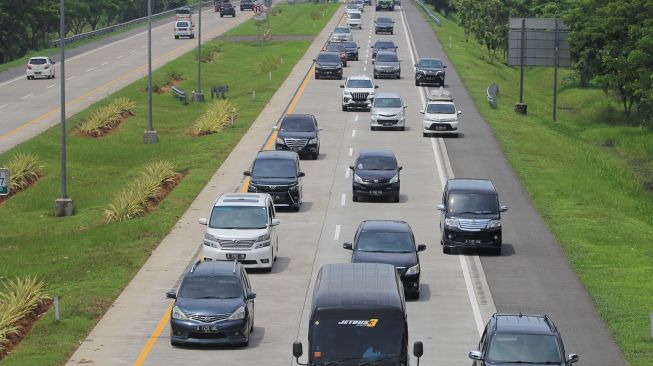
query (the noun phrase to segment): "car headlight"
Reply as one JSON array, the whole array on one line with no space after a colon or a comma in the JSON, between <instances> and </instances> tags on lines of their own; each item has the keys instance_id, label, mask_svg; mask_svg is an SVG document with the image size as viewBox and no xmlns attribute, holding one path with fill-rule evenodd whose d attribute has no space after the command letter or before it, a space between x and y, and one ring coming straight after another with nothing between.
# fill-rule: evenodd
<instances>
[{"instance_id":1,"label":"car headlight","mask_svg":"<svg viewBox=\"0 0 653 366\"><path fill-rule=\"evenodd\" d=\"M186 315L178 306L174 306L172 310L172 315L170 316L174 319L182 320L186 320L188 319Z\"/></svg>"},{"instance_id":2,"label":"car headlight","mask_svg":"<svg viewBox=\"0 0 653 366\"><path fill-rule=\"evenodd\" d=\"M244 306L240 306L228 319L229 320L239 320L244 318L245 316L245 308Z\"/></svg>"},{"instance_id":3,"label":"car headlight","mask_svg":"<svg viewBox=\"0 0 653 366\"><path fill-rule=\"evenodd\" d=\"M318 142L318 138L316 137L317 138L310 139L308 142L308 144L317 144Z\"/></svg>"},{"instance_id":4,"label":"car headlight","mask_svg":"<svg viewBox=\"0 0 653 366\"><path fill-rule=\"evenodd\" d=\"M250 182L248 185L248 191L251 191L256 192L257 190L257 186L254 184Z\"/></svg>"},{"instance_id":5,"label":"car headlight","mask_svg":"<svg viewBox=\"0 0 653 366\"><path fill-rule=\"evenodd\" d=\"M391 178L389 182L390 183L397 183L399 179L399 175L397 174Z\"/></svg>"},{"instance_id":6,"label":"car headlight","mask_svg":"<svg viewBox=\"0 0 653 366\"><path fill-rule=\"evenodd\" d=\"M458 219L454 218L449 218L445 220L445 225L449 227L461 228L460 227L460 223Z\"/></svg>"},{"instance_id":7,"label":"car headlight","mask_svg":"<svg viewBox=\"0 0 653 366\"><path fill-rule=\"evenodd\" d=\"M206 233L205 234L203 243L205 244L203 245L209 246L215 248L219 248L218 242L218 238L210 234Z\"/></svg>"},{"instance_id":8,"label":"car headlight","mask_svg":"<svg viewBox=\"0 0 653 366\"><path fill-rule=\"evenodd\" d=\"M298 191L299 187L298 183L293 185L289 186L289 192L293 192Z\"/></svg>"},{"instance_id":9,"label":"car headlight","mask_svg":"<svg viewBox=\"0 0 653 366\"><path fill-rule=\"evenodd\" d=\"M421 265L417 264L416 265L409 268L408 269L405 274L408 275L415 275L420 273L420 266Z\"/></svg>"},{"instance_id":10,"label":"car headlight","mask_svg":"<svg viewBox=\"0 0 653 366\"><path fill-rule=\"evenodd\" d=\"M271 242L269 234L265 234L260 236L256 239L255 245L256 243L256 248L261 248L265 247L270 246L270 242Z\"/></svg>"},{"instance_id":11,"label":"car headlight","mask_svg":"<svg viewBox=\"0 0 653 366\"><path fill-rule=\"evenodd\" d=\"M284 140L282 138L278 137L276 139L276 143L279 144L285 144Z\"/></svg>"},{"instance_id":12,"label":"car headlight","mask_svg":"<svg viewBox=\"0 0 653 366\"><path fill-rule=\"evenodd\" d=\"M501 221L499 220L491 220L487 223L486 228L490 229L491 228L497 228L501 227Z\"/></svg>"},{"instance_id":13,"label":"car headlight","mask_svg":"<svg viewBox=\"0 0 653 366\"><path fill-rule=\"evenodd\" d=\"M363 184L363 181L361 177L356 174L354 174L354 178L353 176L354 182L358 183Z\"/></svg>"},{"instance_id":14,"label":"car headlight","mask_svg":"<svg viewBox=\"0 0 653 366\"><path fill-rule=\"evenodd\" d=\"M393 68L395 71L400 70L400 66L394 66Z\"/></svg>"}]
</instances>

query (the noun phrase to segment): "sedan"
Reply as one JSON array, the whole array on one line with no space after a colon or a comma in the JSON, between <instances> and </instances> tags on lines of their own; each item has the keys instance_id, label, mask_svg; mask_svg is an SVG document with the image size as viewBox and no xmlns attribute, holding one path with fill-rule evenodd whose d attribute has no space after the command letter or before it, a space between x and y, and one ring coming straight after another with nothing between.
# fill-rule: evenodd
<instances>
[{"instance_id":1,"label":"sedan","mask_svg":"<svg viewBox=\"0 0 653 366\"><path fill-rule=\"evenodd\" d=\"M394 202L399 202L400 196L400 172L403 168L397 164L396 158L393 152L388 150L362 150L358 156L354 165L349 167L353 171L352 186L352 198L354 202L358 202L360 196L379 198L391 197Z\"/></svg>"}]
</instances>

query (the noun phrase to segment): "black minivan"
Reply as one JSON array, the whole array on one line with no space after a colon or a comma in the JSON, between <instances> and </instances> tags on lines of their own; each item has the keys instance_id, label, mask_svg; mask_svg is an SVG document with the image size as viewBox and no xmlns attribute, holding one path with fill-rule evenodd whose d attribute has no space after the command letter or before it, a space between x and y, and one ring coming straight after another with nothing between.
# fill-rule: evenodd
<instances>
[{"instance_id":1,"label":"black minivan","mask_svg":"<svg viewBox=\"0 0 653 366\"><path fill-rule=\"evenodd\" d=\"M274 127L278 132L275 144L275 150L288 150L297 152L300 156L304 155L309 156L315 161L318 157L320 148L319 133L320 129L314 115L310 114L288 114L284 116L279 125Z\"/></svg>"},{"instance_id":2,"label":"black minivan","mask_svg":"<svg viewBox=\"0 0 653 366\"><path fill-rule=\"evenodd\" d=\"M244 175L250 177L247 191L250 193L267 193L271 195L275 206L281 206L290 207L298 212L302 202L302 189L301 178L305 176L304 172L300 171L299 161L299 157L296 152L288 151L279 151L269 150L267 151L260 151L252 165L252 169L244 172Z\"/></svg>"},{"instance_id":3,"label":"black minivan","mask_svg":"<svg viewBox=\"0 0 653 366\"><path fill-rule=\"evenodd\" d=\"M349 167L353 171L352 186L352 198L354 202L358 202L359 197L380 197L378 198L390 197L395 202L399 202L400 198L400 172L403 168L398 165L396 158L393 152L388 150L363 150L359 154L354 165Z\"/></svg>"},{"instance_id":4,"label":"black minivan","mask_svg":"<svg viewBox=\"0 0 653 366\"><path fill-rule=\"evenodd\" d=\"M444 253L449 253L452 248L463 248L488 249L493 255L501 255L502 242L501 213L507 211L508 207L499 205L498 194L494 185L490 180L478 179L449 179L444 189L442 203L437 208L442 212L440 224L441 234L441 242Z\"/></svg>"}]
</instances>

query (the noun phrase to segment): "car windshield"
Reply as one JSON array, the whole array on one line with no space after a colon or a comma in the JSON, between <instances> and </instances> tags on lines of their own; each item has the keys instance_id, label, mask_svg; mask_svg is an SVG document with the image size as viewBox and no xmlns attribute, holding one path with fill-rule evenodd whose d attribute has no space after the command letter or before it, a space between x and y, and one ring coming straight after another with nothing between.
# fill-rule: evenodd
<instances>
[{"instance_id":1,"label":"car windshield","mask_svg":"<svg viewBox=\"0 0 653 366\"><path fill-rule=\"evenodd\" d=\"M376 231L366 232L364 231L359 234L355 249L359 251L370 252L387 252L400 253L415 252L415 247L409 232L386 232Z\"/></svg>"},{"instance_id":2,"label":"car windshield","mask_svg":"<svg viewBox=\"0 0 653 366\"><path fill-rule=\"evenodd\" d=\"M300 118L286 117L282 122L280 127L280 131L293 132L315 132L315 125L312 118Z\"/></svg>"},{"instance_id":3,"label":"car windshield","mask_svg":"<svg viewBox=\"0 0 653 366\"><path fill-rule=\"evenodd\" d=\"M439 104L435 103L437 104L428 104L427 109L427 113L432 114L456 114L456 112L455 108L453 104Z\"/></svg>"},{"instance_id":4,"label":"car windshield","mask_svg":"<svg viewBox=\"0 0 653 366\"><path fill-rule=\"evenodd\" d=\"M397 170L397 164L396 160L392 157L384 156L365 156L358 159L356 168L360 170Z\"/></svg>"},{"instance_id":5,"label":"car windshield","mask_svg":"<svg viewBox=\"0 0 653 366\"><path fill-rule=\"evenodd\" d=\"M487 357L487 361L493 363L526 363L543 364L550 363L561 364L561 353L555 337L551 335L531 334L499 333L492 338Z\"/></svg>"},{"instance_id":6,"label":"car windshield","mask_svg":"<svg viewBox=\"0 0 653 366\"><path fill-rule=\"evenodd\" d=\"M462 213L485 214L498 214L498 203L497 196L493 194L481 193L453 193L449 195L447 207L448 213Z\"/></svg>"},{"instance_id":7,"label":"car windshield","mask_svg":"<svg viewBox=\"0 0 653 366\"><path fill-rule=\"evenodd\" d=\"M363 79L351 79L347 81L346 86L348 88L374 88L373 84L371 80Z\"/></svg>"},{"instance_id":8,"label":"car windshield","mask_svg":"<svg viewBox=\"0 0 653 366\"><path fill-rule=\"evenodd\" d=\"M177 22L177 27L188 27L188 22Z\"/></svg>"},{"instance_id":9,"label":"car windshield","mask_svg":"<svg viewBox=\"0 0 653 366\"><path fill-rule=\"evenodd\" d=\"M381 18L377 18L376 22L379 23L392 23L392 19L383 17Z\"/></svg>"},{"instance_id":10,"label":"car windshield","mask_svg":"<svg viewBox=\"0 0 653 366\"><path fill-rule=\"evenodd\" d=\"M340 28L335 28L334 33L350 33L350 32L349 28L345 28L339 27Z\"/></svg>"},{"instance_id":11,"label":"car windshield","mask_svg":"<svg viewBox=\"0 0 653 366\"><path fill-rule=\"evenodd\" d=\"M265 207L253 206L215 206L212 211L209 224L209 228L222 229L263 229L267 227L267 213Z\"/></svg>"},{"instance_id":12,"label":"car windshield","mask_svg":"<svg viewBox=\"0 0 653 366\"><path fill-rule=\"evenodd\" d=\"M311 334L310 351L313 356L316 365L322 365L341 360L374 361L402 354L402 347L407 341L406 327L403 319L396 319L380 317L376 314L371 314L352 315L340 317L331 316L314 318L310 330ZM351 363L335 363L339 365L348 365ZM389 363L379 363L384 365Z\"/></svg>"},{"instance_id":13,"label":"car windshield","mask_svg":"<svg viewBox=\"0 0 653 366\"><path fill-rule=\"evenodd\" d=\"M375 98L374 101L374 107L379 108L400 108L402 107L402 103L400 98Z\"/></svg>"},{"instance_id":14,"label":"car windshield","mask_svg":"<svg viewBox=\"0 0 653 366\"><path fill-rule=\"evenodd\" d=\"M375 43L374 48L379 49L395 49L395 46L393 42L388 42L380 41Z\"/></svg>"},{"instance_id":15,"label":"car windshield","mask_svg":"<svg viewBox=\"0 0 653 366\"><path fill-rule=\"evenodd\" d=\"M183 8L185 9L178 9L176 10L176 14L185 15L187 15L191 13L191 10L187 8Z\"/></svg>"},{"instance_id":16,"label":"car windshield","mask_svg":"<svg viewBox=\"0 0 653 366\"><path fill-rule=\"evenodd\" d=\"M218 276L188 276L183 282L179 291L178 298L185 298L198 299L207 298L236 298L241 297L243 293L240 280L236 277Z\"/></svg>"},{"instance_id":17,"label":"car windshield","mask_svg":"<svg viewBox=\"0 0 653 366\"><path fill-rule=\"evenodd\" d=\"M443 65L441 61L439 60L421 60L419 63L419 67L426 68L442 68Z\"/></svg>"},{"instance_id":18,"label":"car windshield","mask_svg":"<svg viewBox=\"0 0 653 366\"><path fill-rule=\"evenodd\" d=\"M318 56L317 61L318 62L324 62L335 63L340 62L340 55L331 53L328 54L323 53Z\"/></svg>"},{"instance_id":19,"label":"car windshield","mask_svg":"<svg viewBox=\"0 0 653 366\"><path fill-rule=\"evenodd\" d=\"M293 178L297 177L296 164L294 160L288 159L261 159L256 161L251 174L253 178Z\"/></svg>"},{"instance_id":20,"label":"car windshield","mask_svg":"<svg viewBox=\"0 0 653 366\"><path fill-rule=\"evenodd\" d=\"M385 53L381 54L377 54L376 58L376 62L398 62L398 59L396 54L394 53Z\"/></svg>"},{"instance_id":21,"label":"car windshield","mask_svg":"<svg viewBox=\"0 0 653 366\"><path fill-rule=\"evenodd\" d=\"M346 48L357 49L358 46L357 45L355 42L344 42L344 44Z\"/></svg>"},{"instance_id":22,"label":"car windshield","mask_svg":"<svg viewBox=\"0 0 653 366\"><path fill-rule=\"evenodd\" d=\"M361 19L361 14L357 12L355 13L350 13L349 16L350 19Z\"/></svg>"},{"instance_id":23,"label":"car windshield","mask_svg":"<svg viewBox=\"0 0 653 366\"><path fill-rule=\"evenodd\" d=\"M29 64L34 65L42 65L46 63L46 59L42 58L32 58L31 60L30 58Z\"/></svg>"},{"instance_id":24,"label":"car windshield","mask_svg":"<svg viewBox=\"0 0 653 366\"><path fill-rule=\"evenodd\" d=\"M343 44L335 43L331 43L333 44L329 44L325 47L325 51L334 52L341 52L345 50L345 46Z\"/></svg>"}]
</instances>

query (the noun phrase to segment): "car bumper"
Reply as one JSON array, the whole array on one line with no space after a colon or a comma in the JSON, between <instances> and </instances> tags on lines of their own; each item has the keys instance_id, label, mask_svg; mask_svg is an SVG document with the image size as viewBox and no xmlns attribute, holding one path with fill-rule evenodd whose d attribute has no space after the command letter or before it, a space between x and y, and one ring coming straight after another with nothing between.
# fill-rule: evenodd
<instances>
[{"instance_id":1,"label":"car bumper","mask_svg":"<svg viewBox=\"0 0 653 366\"><path fill-rule=\"evenodd\" d=\"M454 228L445 227L442 234L442 243L444 247L475 248L499 248L502 244L502 233L501 228L473 232L471 231L465 231Z\"/></svg>"},{"instance_id":2,"label":"car bumper","mask_svg":"<svg viewBox=\"0 0 653 366\"><path fill-rule=\"evenodd\" d=\"M348 25L350 28L361 29L362 29L362 23L348 23Z\"/></svg>"},{"instance_id":3,"label":"car bumper","mask_svg":"<svg viewBox=\"0 0 653 366\"><path fill-rule=\"evenodd\" d=\"M298 153L300 155L309 154L313 154L318 153L318 145L316 144L308 144L303 147L298 149L296 148L291 148L284 144L275 143L275 150L293 151Z\"/></svg>"},{"instance_id":4,"label":"car bumper","mask_svg":"<svg viewBox=\"0 0 653 366\"><path fill-rule=\"evenodd\" d=\"M394 117L390 118L381 118L371 119L371 127L375 127L375 128L379 127L381 128L385 127L390 128L401 127L405 127L405 118L403 117L400 118Z\"/></svg>"},{"instance_id":5,"label":"car bumper","mask_svg":"<svg viewBox=\"0 0 653 366\"><path fill-rule=\"evenodd\" d=\"M390 77L395 78L400 75L401 71L401 69L397 70L396 70L374 69L374 74L378 77Z\"/></svg>"},{"instance_id":6,"label":"car bumper","mask_svg":"<svg viewBox=\"0 0 653 366\"><path fill-rule=\"evenodd\" d=\"M444 84L444 78L442 75L422 74L417 74L415 77L417 82L423 83Z\"/></svg>"},{"instance_id":7,"label":"car bumper","mask_svg":"<svg viewBox=\"0 0 653 366\"><path fill-rule=\"evenodd\" d=\"M376 27L375 30L376 33L393 33L393 27Z\"/></svg>"},{"instance_id":8,"label":"car bumper","mask_svg":"<svg viewBox=\"0 0 653 366\"><path fill-rule=\"evenodd\" d=\"M290 192L286 191L269 191L262 189L258 189L254 190L248 187L248 193L268 193L272 198L275 206L288 207L295 207L299 205L300 194L299 190Z\"/></svg>"},{"instance_id":9,"label":"car bumper","mask_svg":"<svg viewBox=\"0 0 653 366\"><path fill-rule=\"evenodd\" d=\"M220 249L203 244L200 253L200 258L207 258L214 260L229 261L234 260L232 255L244 255L244 258L238 258L237 260L246 268L271 268L273 264L272 249L272 245L266 247L247 250L228 250L220 248Z\"/></svg>"},{"instance_id":10,"label":"car bumper","mask_svg":"<svg viewBox=\"0 0 653 366\"><path fill-rule=\"evenodd\" d=\"M423 133L450 134L455 134L459 133L458 126L459 122L426 122L425 120L423 127Z\"/></svg>"},{"instance_id":11,"label":"car bumper","mask_svg":"<svg viewBox=\"0 0 653 366\"><path fill-rule=\"evenodd\" d=\"M316 69L315 71L315 75L321 77L342 77L343 72L342 69L326 69L328 70L320 69Z\"/></svg>"},{"instance_id":12,"label":"car bumper","mask_svg":"<svg viewBox=\"0 0 653 366\"><path fill-rule=\"evenodd\" d=\"M176 31L175 36L182 37L189 37L193 35L193 33L189 32L177 32Z\"/></svg>"},{"instance_id":13,"label":"car bumper","mask_svg":"<svg viewBox=\"0 0 653 366\"><path fill-rule=\"evenodd\" d=\"M355 100L347 98L343 98L342 104L350 108L355 108L370 109L372 104L372 101L368 99L369 100Z\"/></svg>"},{"instance_id":14,"label":"car bumper","mask_svg":"<svg viewBox=\"0 0 653 366\"><path fill-rule=\"evenodd\" d=\"M48 77L54 74L53 73L53 72L49 70L43 70L37 71L31 70L27 70L26 75L26 76L31 77L37 78L38 77Z\"/></svg>"},{"instance_id":15,"label":"car bumper","mask_svg":"<svg viewBox=\"0 0 653 366\"><path fill-rule=\"evenodd\" d=\"M238 320L229 320L211 324L208 324L187 320L170 319L171 333L171 341L180 344L195 344L218 345L222 345L239 344L247 341L249 336L248 322L246 319ZM218 331L206 332L199 330L203 326L219 326Z\"/></svg>"},{"instance_id":16,"label":"car bumper","mask_svg":"<svg viewBox=\"0 0 653 366\"><path fill-rule=\"evenodd\" d=\"M404 291L408 294L413 294L419 292L420 275L418 274L414 274L416 275L403 275L402 274L401 279L404 289Z\"/></svg>"},{"instance_id":17,"label":"car bumper","mask_svg":"<svg viewBox=\"0 0 653 366\"><path fill-rule=\"evenodd\" d=\"M381 197L394 196L399 194L400 188L400 183L367 184L362 184L353 182L352 189L354 195L358 196L373 197Z\"/></svg>"}]
</instances>

